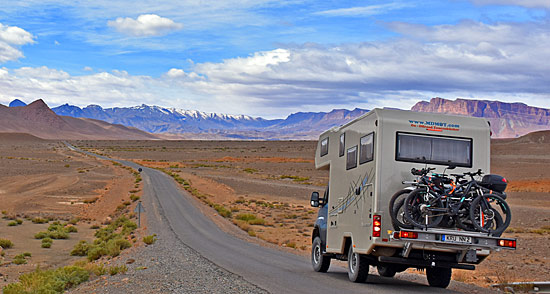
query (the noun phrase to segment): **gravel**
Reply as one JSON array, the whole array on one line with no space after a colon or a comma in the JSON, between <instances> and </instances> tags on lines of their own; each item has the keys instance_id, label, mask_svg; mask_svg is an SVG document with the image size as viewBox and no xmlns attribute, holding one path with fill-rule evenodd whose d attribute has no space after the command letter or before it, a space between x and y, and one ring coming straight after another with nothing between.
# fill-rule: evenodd
<instances>
[{"instance_id":1,"label":"gravel","mask_svg":"<svg viewBox=\"0 0 550 294\"><path fill-rule=\"evenodd\" d=\"M158 203L152 203L152 199L144 199L146 210L147 219L156 221L149 221L147 225L149 234L156 233L158 239L154 244L132 250L113 260L109 265L125 265L129 268L127 273L113 276L104 276L85 283L68 293L200 293L268 293L268 292L248 282L241 277L226 270L216 265L182 242L177 237L171 230L166 220L162 215L162 211L155 211L155 207L159 207ZM129 264L125 263L132 259L136 261Z\"/></svg>"}]
</instances>

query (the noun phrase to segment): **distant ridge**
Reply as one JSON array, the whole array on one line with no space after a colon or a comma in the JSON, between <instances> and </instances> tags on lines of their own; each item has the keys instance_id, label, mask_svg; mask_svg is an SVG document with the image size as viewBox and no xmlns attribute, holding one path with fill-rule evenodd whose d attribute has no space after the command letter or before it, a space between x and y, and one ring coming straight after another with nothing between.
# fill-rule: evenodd
<instances>
[{"instance_id":1,"label":"distant ridge","mask_svg":"<svg viewBox=\"0 0 550 294\"><path fill-rule=\"evenodd\" d=\"M0 132L0 142L40 142L45 140L27 133L8 133Z\"/></svg>"},{"instance_id":2,"label":"distant ridge","mask_svg":"<svg viewBox=\"0 0 550 294\"><path fill-rule=\"evenodd\" d=\"M131 140L138 139L142 140L153 139L158 139L153 135L137 129L119 125L110 124L103 121L82 118L62 117L56 114L45 104L43 100L39 99L26 106L14 107L7 107L0 104L0 132L5 133L26 133L44 139L86 139Z\"/></svg>"},{"instance_id":3,"label":"distant ridge","mask_svg":"<svg viewBox=\"0 0 550 294\"><path fill-rule=\"evenodd\" d=\"M22 101L18 99L17 99L13 100L13 101L9 103L9 107L17 107L26 106L27 104Z\"/></svg>"},{"instance_id":4,"label":"distant ridge","mask_svg":"<svg viewBox=\"0 0 550 294\"><path fill-rule=\"evenodd\" d=\"M508 103L497 101L462 99L450 100L438 97L432 98L429 102L422 101L413 106L411 110L421 112L445 113L449 114L487 118L490 122L494 138L512 138L521 136L534 131L550 129L550 109L541 108L529 106L523 103Z\"/></svg>"},{"instance_id":5,"label":"distant ridge","mask_svg":"<svg viewBox=\"0 0 550 294\"><path fill-rule=\"evenodd\" d=\"M83 108L67 104L51 109L59 115L103 120L110 123L115 123L133 127L156 134L162 134L161 138L178 139L257 140L286 139L293 140L302 139L307 140L316 139L320 133L334 126L343 124L369 111L357 108L353 110L337 109L330 112L300 112L289 115L286 119L275 119L271 120L243 115L232 115L202 112L194 110L186 110L145 105L130 107L104 108L94 104Z\"/></svg>"}]
</instances>

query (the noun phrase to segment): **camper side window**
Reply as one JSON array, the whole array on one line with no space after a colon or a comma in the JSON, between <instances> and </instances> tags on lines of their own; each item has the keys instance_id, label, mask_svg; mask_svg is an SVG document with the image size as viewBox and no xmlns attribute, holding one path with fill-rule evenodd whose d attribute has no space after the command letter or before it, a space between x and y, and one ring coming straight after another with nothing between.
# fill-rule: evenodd
<instances>
[{"instance_id":1,"label":"camper side window","mask_svg":"<svg viewBox=\"0 0 550 294\"><path fill-rule=\"evenodd\" d=\"M321 142L320 155L321 157L327 155L328 153L329 142L329 138L328 137L324 139Z\"/></svg>"},{"instance_id":2,"label":"camper side window","mask_svg":"<svg viewBox=\"0 0 550 294\"><path fill-rule=\"evenodd\" d=\"M452 164L463 167L472 167L472 139L466 138L462 138L434 136L415 134L397 133L396 160L401 161L425 163L447 165Z\"/></svg>"},{"instance_id":3,"label":"camper side window","mask_svg":"<svg viewBox=\"0 0 550 294\"><path fill-rule=\"evenodd\" d=\"M356 146L349 148L347 151L346 166L346 170L352 169L356 167L357 167L357 146Z\"/></svg>"},{"instance_id":4,"label":"camper side window","mask_svg":"<svg viewBox=\"0 0 550 294\"><path fill-rule=\"evenodd\" d=\"M345 153L345 133L344 133L340 135L340 140L339 151L339 155L340 157L344 155Z\"/></svg>"},{"instance_id":5,"label":"camper side window","mask_svg":"<svg viewBox=\"0 0 550 294\"><path fill-rule=\"evenodd\" d=\"M360 139L359 162L361 164L368 162L373 160L374 150L374 133L370 133Z\"/></svg>"}]
</instances>

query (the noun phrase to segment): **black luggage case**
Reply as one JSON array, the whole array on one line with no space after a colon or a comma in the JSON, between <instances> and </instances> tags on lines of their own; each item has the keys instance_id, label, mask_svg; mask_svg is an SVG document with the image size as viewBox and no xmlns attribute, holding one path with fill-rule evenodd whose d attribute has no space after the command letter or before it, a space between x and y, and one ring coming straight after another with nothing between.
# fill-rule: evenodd
<instances>
[{"instance_id":1,"label":"black luggage case","mask_svg":"<svg viewBox=\"0 0 550 294\"><path fill-rule=\"evenodd\" d=\"M483 177L481 182L480 185L490 190L497 191L495 192L503 193L507 186L507 180L503 177L498 175L492 174L488 174Z\"/></svg>"}]
</instances>

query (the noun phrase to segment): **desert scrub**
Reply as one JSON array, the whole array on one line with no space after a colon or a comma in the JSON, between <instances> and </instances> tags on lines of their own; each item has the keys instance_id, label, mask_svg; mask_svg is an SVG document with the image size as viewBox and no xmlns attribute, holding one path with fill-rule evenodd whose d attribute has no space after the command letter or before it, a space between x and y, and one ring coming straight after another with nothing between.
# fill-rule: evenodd
<instances>
[{"instance_id":1,"label":"desert scrub","mask_svg":"<svg viewBox=\"0 0 550 294\"><path fill-rule=\"evenodd\" d=\"M304 177L288 175L282 175L281 174L280 179L291 179L296 182L304 182L309 180L309 177Z\"/></svg>"},{"instance_id":2,"label":"desert scrub","mask_svg":"<svg viewBox=\"0 0 550 294\"><path fill-rule=\"evenodd\" d=\"M128 271L128 267L127 269L126 265L122 265L118 266L113 266L109 268L109 274L111 275L115 275L119 273L126 273Z\"/></svg>"},{"instance_id":3,"label":"desert scrub","mask_svg":"<svg viewBox=\"0 0 550 294\"><path fill-rule=\"evenodd\" d=\"M14 245L11 240L5 239L0 239L0 247L2 247L4 249L12 248Z\"/></svg>"},{"instance_id":4,"label":"desert scrub","mask_svg":"<svg viewBox=\"0 0 550 294\"><path fill-rule=\"evenodd\" d=\"M131 200L135 202L136 201L140 199L140 196L133 194L131 194L130 197Z\"/></svg>"},{"instance_id":5,"label":"desert scrub","mask_svg":"<svg viewBox=\"0 0 550 294\"><path fill-rule=\"evenodd\" d=\"M42 239L41 243L41 247L44 248L50 248L53 242L54 241L50 238L45 238L43 239Z\"/></svg>"},{"instance_id":6,"label":"desert scrub","mask_svg":"<svg viewBox=\"0 0 550 294\"><path fill-rule=\"evenodd\" d=\"M241 213L243 214L238 214L236 217L237 220L241 220L246 222L251 225L265 225L266 223L264 219L260 218L259 219L256 215L248 213Z\"/></svg>"},{"instance_id":7,"label":"desert scrub","mask_svg":"<svg viewBox=\"0 0 550 294\"><path fill-rule=\"evenodd\" d=\"M31 253L27 252L20 254L15 256L13 260L13 263L19 265L28 263L26 258L31 256Z\"/></svg>"},{"instance_id":8,"label":"desert scrub","mask_svg":"<svg viewBox=\"0 0 550 294\"><path fill-rule=\"evenodd\" d=\"M230 218L232 214L230 210L229 210L222 205L218 204L215 204L211 205L221 216L226 218Z\"/></svg>"},{"instance_id":9,"label":"desert scrub","mask_svg":"<svg viewBox=\"0 0 550 294\"><path fill-rule=\"evenodd\" d=\"M36 217L32 219L32 222L36 224L42 224L50 222L48 221L50 220L46 219L40 217Z\"/></svg>"},{"instance_id":10,"label":"desert scrub","mask_svg":"<svg viewBox=\"0 0 550 294\"><path fill-rule=\"evenodd\" d=\"M143 237L143 242L148 245L150 245L156 242L157 238L156 239L156 234L152 234L154 235L151 235Z\"/></svg>"},{"instance_id":11,"label":"desert scrub","mask_svg":"<svg viewBox=\"0 0 550 294\"><path fill-rule=\"evenodd\" d=\"M108 255L112 257L118 256L122 250L126 249L131 247L131 243L126 239L138 226L123 215L107 226L103 228L98 229L95 234L96 239L91 244L85 241L81 241L77 244L76 244L71 252L71 255L82 256L87 256L88 260L92 261Z\"/></svg>"},{"instance_id":12,"label":"desert scrub","mask_svg":"<svg viewBox=\"0 0 550 294\"><path fill-rule=\"evenodd\" d=\"M34 293L62 293L66 290L88 280L89 278L89 273L84 268L73 266L67 266L54 270L42 270L38 268L33 272L21 275L19 278L19 282L10 284L3 288L3 294L9 294Z\"/></svg>"},{"instance_id":13,"label":"desert scrub","mask_svg":"<svg viewBox=\"0 0 550 294\"><path fill-rule=\"evenodd\" d=\"M53 223L48 227L47 231L43 231L36 234L34 235L35 239L42 239L46 238L57 239L68 239L69 237L69 233L72 233L77 232L77 228L71 225L67 226L57 221Z\"/></svg>"}]
</instances>

